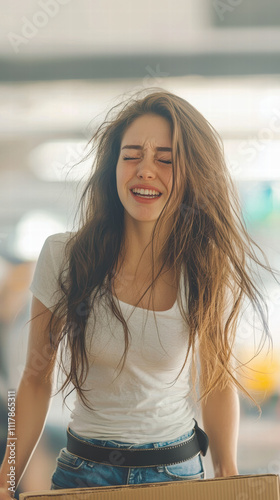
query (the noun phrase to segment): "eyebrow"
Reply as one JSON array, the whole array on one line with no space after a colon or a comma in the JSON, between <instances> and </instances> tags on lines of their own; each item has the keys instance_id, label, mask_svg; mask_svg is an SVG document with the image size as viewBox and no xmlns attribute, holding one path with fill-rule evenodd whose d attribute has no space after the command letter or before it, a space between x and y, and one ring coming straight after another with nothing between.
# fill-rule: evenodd
<instances>
[{"instance_id":1,"label":"eyebrow","mask_svg":"<svg viewBox=\"0 0 280 500\"><path fill-rule=\"evenodd\" d=\"M143 146L139 145L126 145L121 148L122 149L131 149L142 150L143 148ZM172 152L172 148L168 147L156 147L155 149L158 151L168 151Z\"/></svg>"}]
</instances>

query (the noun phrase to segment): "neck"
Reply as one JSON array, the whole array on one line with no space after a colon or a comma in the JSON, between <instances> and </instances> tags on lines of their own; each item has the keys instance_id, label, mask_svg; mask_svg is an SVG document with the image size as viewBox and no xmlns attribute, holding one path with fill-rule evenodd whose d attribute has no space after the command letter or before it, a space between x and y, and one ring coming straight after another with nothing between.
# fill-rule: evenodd
<instances>
[{"instance_id":1,"label":"neck","mask_svg":"<svg viewBox=\"0 0 280 500\"><path fill-rule=\"evenodd\" d=\"M126 222L125 226L124 241L124 247L121 259L123 259L122 268L125 269L127 274L131 276L142 276L140 277L150 276L152 269L152 233L155 223L154 221L148 222L137 221L129 218ZM159 261L160 257L160 251L168 233L166 225L165 227L165 231L160 233L160 235L155 235L153 245L154 265L154 269L156 273L158 272L163 263Z\"/></svg>"}]
</instances>

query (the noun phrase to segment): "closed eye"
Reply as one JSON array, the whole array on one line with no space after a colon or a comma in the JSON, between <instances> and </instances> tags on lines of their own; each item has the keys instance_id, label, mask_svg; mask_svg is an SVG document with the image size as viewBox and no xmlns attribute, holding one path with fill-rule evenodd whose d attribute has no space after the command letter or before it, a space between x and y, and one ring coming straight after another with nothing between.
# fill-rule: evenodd
<instances>
[{"instance_id":1,"label":"closed eye","mask_svg":"<svg viewBox=\"0 0 280 500\"><path fill-rule=\"evenodd\" d=\"M123 160L138 160L142 158L128 157L124 157ZM173 163L169 160L157 160L159 161L166 164L170 164Z\"/></svg>"}]
</instances>

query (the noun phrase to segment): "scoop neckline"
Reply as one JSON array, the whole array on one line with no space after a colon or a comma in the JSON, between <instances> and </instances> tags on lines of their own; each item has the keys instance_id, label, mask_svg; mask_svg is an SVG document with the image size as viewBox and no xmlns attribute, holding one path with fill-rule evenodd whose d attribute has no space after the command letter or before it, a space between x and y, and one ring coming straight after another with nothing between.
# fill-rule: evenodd
<instances>
[{"instance_id":1,"label":"scoop neckline","mask_svg":"<svg viewBox=\"0 0 280 500\"><path fill-rule=\"evenodd\" d=\"M173 305L170 309L162 311L159 311L147 309L135 306L132 305L124 302L118 299L114 296L113 297L116 301L117 299L119 303L134 309L139 310L146 312L154 313L158 314L161 313L165 314L171 312L176 306L178 301L177 297Z\"/></svg>"},{"instance_id":2,"label":"scoop neckline","mask_svg":"<svg viewBox=\"0 0 280 500\"><path fill-rule=\"evenodd\" d=\"M181 291L181 286L183 278L183 272L181 271L178 290L177 294L176 299L173 305L170 309L162 311L158 311L147 309L146 309L129 304L120 300L116 297L113 294L113 298L119 302L121 304L122 304L127 307L146 312L150 313L163 314L169 313L171 312L177 307L178 303L178 293L182 292Z\"/></svg>"}]
</instances>

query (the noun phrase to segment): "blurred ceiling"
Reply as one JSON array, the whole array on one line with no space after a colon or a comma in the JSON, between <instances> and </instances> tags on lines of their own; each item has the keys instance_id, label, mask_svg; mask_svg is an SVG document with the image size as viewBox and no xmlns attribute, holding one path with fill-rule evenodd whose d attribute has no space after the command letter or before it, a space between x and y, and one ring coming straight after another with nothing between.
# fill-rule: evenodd
<instances>
[{"instance_id":1,"label":"blurred ceiling","mask_svg":"<svg viewBox=\"0 0 280 500\"><path fill-rule=\"evenodd\" d=\"M138 79L89 81L75 80L48 82L22 82L10 84L1 84L0 89L0 140L40 140L42 135L46 138L65 136L82 136L85 140L90 137L93 127L102 120L109 109L134 93L152 87L160 87L175 93L189 101L208 119L224 138L240 139L249 134L258 134L263 127L270 127L271 122L280 120L280 75L266 75L235 77L230 78L193 76L176 78L167 77L159 68L147 67L145 77ZM279 139L279 127L275 125L272 139Z\"/></svg>"},{"instance_id":2,"label":"blurred ceiling","mask_svg":"<svg viewBox=\"0 0 280 500\"><path fill-rule=\"evenodd\" d=\"M280 4L274 0L236 0L232 1L204 0L177 0L173 3L169 0L139 1L89 0L30 0L11 2L0 0L1 16L0 23L2 35L0 50L1 81L75 79L144 78L147 65L154 69L159 65L162 72L171 77L187 75L221 75L274 74L280 71Z\"/></svg>"}]
</instances>

